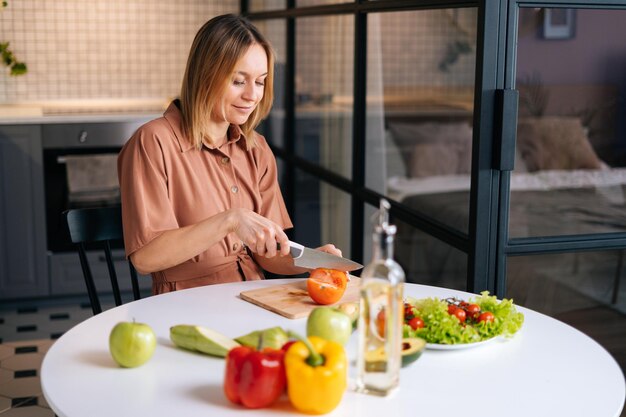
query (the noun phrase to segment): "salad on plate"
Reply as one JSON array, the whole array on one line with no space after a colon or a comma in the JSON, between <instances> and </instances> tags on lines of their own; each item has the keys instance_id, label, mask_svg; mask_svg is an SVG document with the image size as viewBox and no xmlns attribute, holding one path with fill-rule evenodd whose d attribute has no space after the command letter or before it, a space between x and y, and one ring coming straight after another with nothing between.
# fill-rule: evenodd
<instances>
[{"instance_id":1,"label":"salad on plate","mask_svg":"<svg viewBox=\"0 0 626 417\"><path fill-rule=\"evenodd\" d=\"M489 340L498 336L511 337L522 327L524 320L523 314L518 312L512 300L506 299L498 300L496 296L489 295L489 291L484 291L478 296L473 297L466 301L453 298L444 299L434 298L415 299L411 298L406 299L404 305L404 315L403 338L418 337L424 339L427 343L427 348L444 348L453 345L465 346Z\"/></svg>"}]
</instances>

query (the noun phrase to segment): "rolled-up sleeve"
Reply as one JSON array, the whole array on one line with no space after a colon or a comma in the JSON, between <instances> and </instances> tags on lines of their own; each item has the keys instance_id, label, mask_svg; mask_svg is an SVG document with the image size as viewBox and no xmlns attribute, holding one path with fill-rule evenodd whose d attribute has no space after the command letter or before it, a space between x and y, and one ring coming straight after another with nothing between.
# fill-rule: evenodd
<instances>
[{"instance_id":1,"label":"rolled-up sleeve","mask_svg":"<svg viewBox=\"0 0 626 417\"><path fill-rule=\"evenodd\" d=\"M122 149L118 157L118 175L120 183L125 250L127 257L148 243L165 231L175 229L179 227L171 205L168 187L168 171L161 147L159 136L169 126L161 119L157 119L141 127L129 140Z\"/></svg>"}]
</instances>

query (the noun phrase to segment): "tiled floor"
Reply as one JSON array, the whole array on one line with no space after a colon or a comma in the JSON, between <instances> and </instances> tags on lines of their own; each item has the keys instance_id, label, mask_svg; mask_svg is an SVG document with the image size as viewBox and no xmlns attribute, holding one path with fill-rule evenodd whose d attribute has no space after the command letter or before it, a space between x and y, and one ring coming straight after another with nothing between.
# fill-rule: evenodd
<instances>
[{"instance_id":1,"label":"tiled floor","mask_svg":"<svg viewBox=\"0 0 626 417\"><path fill-rule=\"evenodd\" d=\"M72 304L74 305L19 308L11 310L0 310L0 416L5 417L54 417L54 413L49 407L41 391L40 380L40 369L44 355L57 338L75 325L92 316L92 310L88 304Z\"/></svg>"},{"instance_id":2,"label":"tiled floor","mask_svg":"<svg viewBox=\"0 0 626 417\"><path fill-rule=\"evenodd\" d=\"M47 339L56 339L73 326L92 316L92 311L89 305L83 305L16 308L18 309L0 311L0 342L20 340Z\"/></svg>"},{"instance_id":3,"label":"tiled floor","mask_svg":"<svg viewBox=\"0 0 626 417\"><path fill-rule=\"evenodd\" d=\"M13 341L0 344L0 414L4 417L24 416L33 417L53 417L54 413L49 407L41 391L39 375L41 363L45 354L55 340L49 339L37 339L39 340Z\"/></svg>"}]
</instances>

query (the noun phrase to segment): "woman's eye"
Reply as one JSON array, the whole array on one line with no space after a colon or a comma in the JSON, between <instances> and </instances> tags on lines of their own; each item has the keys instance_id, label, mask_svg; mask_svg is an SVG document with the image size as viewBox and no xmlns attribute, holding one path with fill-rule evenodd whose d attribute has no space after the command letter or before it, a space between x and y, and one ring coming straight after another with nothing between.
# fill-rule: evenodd
<instances>
[{"instance_id":1,"label":"woman's eye","mask_svg":"<svg viewBox=\"0 0 626 417\"><path fill-rule=\"evenodd\" d=\"M261 81L259 81L255 83L257 84L257 85L262 87L265 86L265 83Z\"/></svg>"},{"instance_id":2,"label":"woman's eye","mask_svg":"<svg viewBox=\"0 0 626 417\"><path fill-rule=\"evenodd\" d=\"M245 84L245 81L233 80L233 84L237 86L240 86Z\"/></svg>"}]
</instances>

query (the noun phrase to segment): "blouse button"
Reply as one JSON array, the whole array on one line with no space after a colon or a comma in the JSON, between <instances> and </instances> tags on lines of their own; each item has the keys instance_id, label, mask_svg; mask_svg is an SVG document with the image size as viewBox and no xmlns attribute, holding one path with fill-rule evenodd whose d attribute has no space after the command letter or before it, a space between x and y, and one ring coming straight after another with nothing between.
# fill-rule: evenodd
<instances>
[{"instance_id":1,"label":"blouse button","mask_svg":"<svg viewBox=\"0 0 626 417\"><path fill-rule=\"evenodd\" d=\"M226 157L222 157L221 160L222 164L226 165L230 162L230 158L225 156Z\"/></svg>"},{"instance_id":2,"label":"blouse button","mask_svg":"<svg viewBox=\"0 0 626 417\"><path fill-rule=\"evenodd\" d=\"M231 188L231 192L233 193L237 193L238 191L238 187L236 186L232 186Z\"/></svg>"},{"instance_id":3,"label":"blouse button","mask_svg":"<svg viewBox=\"0 0 626 417\"><path fill-rule=\"evenodd\" d=\"M234 243L232 247L232 250L235 251L237 250L239 246L238 243Z\"/></svg>"}]
</instances>

